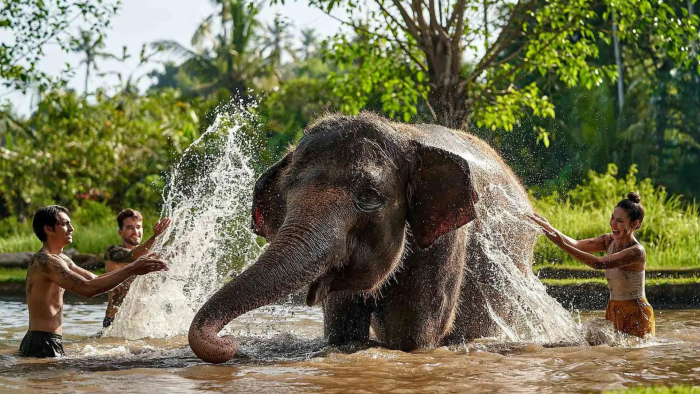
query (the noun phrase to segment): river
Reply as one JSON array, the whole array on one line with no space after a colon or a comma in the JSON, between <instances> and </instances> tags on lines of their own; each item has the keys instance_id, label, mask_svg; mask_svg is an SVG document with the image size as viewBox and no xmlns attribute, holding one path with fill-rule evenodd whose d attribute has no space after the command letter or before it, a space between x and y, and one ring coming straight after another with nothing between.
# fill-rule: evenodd
<instances>
[{"instance_id":1,"label":"river","mask_svg":"<svg viewBox=\"0 0 700 394\"><path fill-rule=\"evenodd\" d=\"M288 305L267 306L242 316L231 323L241 342L239 353L230 363L218 366L202 363L190 350L185 337L128 341L120 338L99 338L105 303L69 303L64 308L64 345L68 356L58 359L23 359L16 356L17 349L27 327L27 307L19 300L0 300L0 392L30 391L35 393L94 392L248 392L401 393L424 392L482 392L527 393L591 392L642 385L700 384L700 310L657 311L657 339L651 342L627 341L624 346L587 346L548 348L533 344L509 343L486 339L451 348L440 348L407 353L370 346L351 351L328 348L322 339L322 314L320 309ZM576 313L575 318L583 323L602 317L602 311Z\"/></svg>"}]
</instances>

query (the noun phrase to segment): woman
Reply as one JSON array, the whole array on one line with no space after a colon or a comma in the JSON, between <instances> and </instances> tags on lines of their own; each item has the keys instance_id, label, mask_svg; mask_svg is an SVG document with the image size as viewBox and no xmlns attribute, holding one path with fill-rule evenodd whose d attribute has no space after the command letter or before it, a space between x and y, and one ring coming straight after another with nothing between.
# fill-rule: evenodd
<instances>
[{"instance_id":1,"label":"woman","mask_svg":"<svg viewBox=\"0 0 700 394\"><path fill-rule=\"evenodd\" d=\"M595 269L603 269L610 289L610 298L606 312L606 319L612 321L616 330L643 338L655 334L655 321L652 307L645 298L645 276L646 254L642 245L635 239L634 232L641 227L645 211L640 198L636 193L630 192L625 199L619 202L613 212L610 222L612 233L602 235L595 238L578 241L566 236L550 225L547 219L535 214L527 216L542 228L546 236L564 251L583 263ZM590 254L606 250L607 255L600 257Z\"/></svg>"}]
</instances>

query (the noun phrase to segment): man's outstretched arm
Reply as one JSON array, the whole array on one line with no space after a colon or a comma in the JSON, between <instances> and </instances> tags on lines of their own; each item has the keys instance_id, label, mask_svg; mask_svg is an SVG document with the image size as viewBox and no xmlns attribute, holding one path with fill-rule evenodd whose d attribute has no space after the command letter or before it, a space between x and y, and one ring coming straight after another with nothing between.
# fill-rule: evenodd
<instances>
[{"instance_id":1,"label":"man's outstretched arm","mask_svg":"<svg viewBox=\"0 0 700 394\"><path fill-rule=\"evenodd\" d=\"M171 218L163 218L154 227L154 232L152 237L151 237L145 242L131 250L117 246L113 246L108 249L105 258L106 260L110 260L116 263L130 263L149 252L150 249L153 245L158 236L162 234L171 222Z\"/></svg>"},{"instance_id":2,"label":"man's outstretched arm","mask_svg":"<svg viewBox=\"0 0 700 394\"><path fill-rule=\"evenodd\" d=\"M86 297L92 297L106 292L117 286L125 280L134 275L142 275L151 272L168 270L167 264L163 261L157 260L151 255L143 257L137 260L132 264L121 269L91 279L87 279L72 270L68 264L56 255L41 254L35 257L35 261L49 278L59 286L72 293Z\"/></svg>"}]
</instances>

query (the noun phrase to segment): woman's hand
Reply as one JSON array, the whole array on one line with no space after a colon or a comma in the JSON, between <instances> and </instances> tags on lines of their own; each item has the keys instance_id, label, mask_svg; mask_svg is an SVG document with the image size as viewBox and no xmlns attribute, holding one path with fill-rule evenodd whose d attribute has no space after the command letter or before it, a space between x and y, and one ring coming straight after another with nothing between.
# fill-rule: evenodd
<instances>
[{"instance_id":1,"label":"woman's hand","mask_svg":"<svg viewBox=\"0 0 700 394\"><path fill-rule=\"evenodd\" d=\"M565 242L565 241L561 234L557 230L549 231L543 227L544 233L554 244L561 247Z\"/></svg>"},{"instance_id":2,"label":"woman's hand","mask_svg":"<svg viewBox=\"0 0 700 394\"><path fill-rule=\"evenodd\" d=\"M540 225L545 232L555 232L556 230L548 221L547 219L535 213L531 214L526 215L526 216L537 224Z\"/></svg>"}]
</instances>

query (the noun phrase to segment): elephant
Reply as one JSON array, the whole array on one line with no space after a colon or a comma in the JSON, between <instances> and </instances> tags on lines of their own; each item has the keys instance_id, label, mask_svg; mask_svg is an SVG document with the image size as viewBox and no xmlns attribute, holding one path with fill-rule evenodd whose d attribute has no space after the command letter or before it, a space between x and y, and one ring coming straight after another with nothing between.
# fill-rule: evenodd
<instances>
[{"instance_id":1,"label":"elephant","mask_svg":"<svg viewBox=\"0 0 700 394\"><path fill-rule=\"evenodd\" d=\"M380 343L387 347L406 351L463 342L475 338L506 333L517 336L521 331L547 331L548 319L538 318L535 304L548 297L532 273L530 265L537 231L521 217L533 211L526 191L512 171L486 142L468 133L434 125L397 123L365 111L356 116L325 115L308 126L298 144L257 179L253 193L252 231L268 240L268 245L256 262L217 291L199 310L191 324L188 336L190 347L199 358L210 363L223 363L234 356L238 346L234 336L218 336L225 325L241 314L270 303L308 286L307 305L322 304L325 336L330 345L337 346L370 340L370 327ZM530 289L510 297L523 282Z\"/></svg>"}]
</instances>

